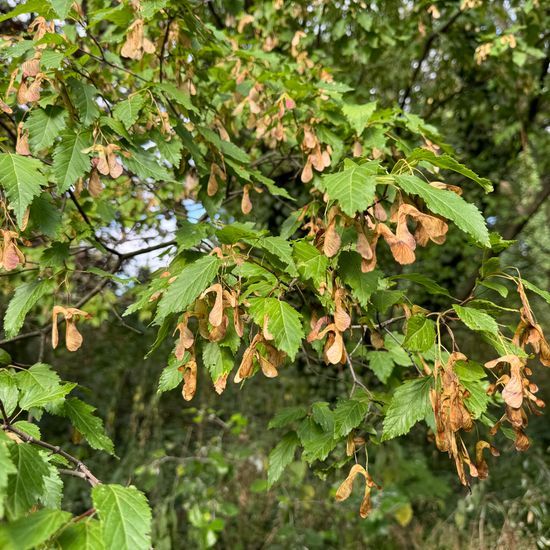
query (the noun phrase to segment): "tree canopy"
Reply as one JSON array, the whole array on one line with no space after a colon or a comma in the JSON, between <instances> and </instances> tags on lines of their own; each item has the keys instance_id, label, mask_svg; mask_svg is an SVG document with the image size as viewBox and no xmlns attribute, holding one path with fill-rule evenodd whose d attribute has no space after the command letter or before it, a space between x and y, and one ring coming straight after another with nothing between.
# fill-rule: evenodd
<instances>
[{"instance_id":1,"label":"tree canopy","mask_svg":"<svg viewBox=\"0 0 550 550\"><path fill-rule=\"evenodd\" d=\"M282 389L273 378L287 379L289 392L307 378L311 388L288 406L278 405L268 427L276 432L264 478L273 492L297 458L322 475L336 475L335 499L342 502L353 494L357 514L366 519L386 485L370 457L406 434L422 433L424 452L442 451L462 486L480 483L512 453L528 451L532 438L527 423L545 407L538 387L550 362L550 348L543 331L549 320L548 264L538 271L531 264L550 250L545 207L549 193L548 122L549 12L542 1L333 2L130 0L31 0L1 4L0 159L1 280L4 305L0 384L0 547L19 549L39 547L147 549L161 542L152 540L153 515L143 487L98 476L85 457L103 452L113 465L122 455L103 426L108 413L82 385L84 367L93 377L95 357L116 341L152 335L145 358L127 359L127 378L143 361L158 383L141 390L161 402L166 392L181 392L181 408L190 407L200 394L223 394L236 384L240 393L261 392L266 400ZM89 488L87 509L62 506L64 481L70 475ZM197 545L212 547L220 529L208 527Z\"/></svg>"}]
</instances>

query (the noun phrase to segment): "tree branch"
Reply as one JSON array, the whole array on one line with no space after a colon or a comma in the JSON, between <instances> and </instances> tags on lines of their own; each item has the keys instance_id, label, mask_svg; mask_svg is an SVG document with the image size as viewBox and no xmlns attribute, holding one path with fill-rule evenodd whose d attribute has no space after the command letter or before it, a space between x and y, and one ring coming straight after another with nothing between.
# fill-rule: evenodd
<instances>
[{"instance_id":1,"label":"tree branch","mask_svg":"<svg viewBox=\"0 0 550 550\"><path fill-rule=\"evenodd\" d=\"M64 458L75 466L75 470L68 470L74 473L71 474L85 479L92 487L102 483L96 476L95 477L86 465L78 459L60 448L51 444L31 436L11 425L3 404L0 399L0 412L3 418L2 430L13 433L27 443L44 448Z\"/></svg>"},{"instance_id":2,"label":"tree branch","mask_svg":"<svg viewBox=\"0 0 550 550\"><path fill-rule=\"evenodd\" d=\"M400 102L400 107L403 109L408 99L420 72L423 64L428 55L434 41L442 34L446 33L451 26L458 18L462 14L462 10L458 10L447 22L437 29L432 32L426 41L421 56L413 73L410 81Z\"/></svg>"}]
</instances>

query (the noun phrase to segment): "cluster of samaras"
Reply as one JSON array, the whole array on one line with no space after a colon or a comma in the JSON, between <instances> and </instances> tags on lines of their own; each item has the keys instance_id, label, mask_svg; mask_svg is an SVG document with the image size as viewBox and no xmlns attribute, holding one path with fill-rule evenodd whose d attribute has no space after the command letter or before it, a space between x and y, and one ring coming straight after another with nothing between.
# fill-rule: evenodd
<instances>
[{"instance_id":1,"label":"cluster of samaras","mask_svg":"<svg viewBox=\"0 0 550 550\"><path fill-rule=\"evenodd\" d=\"M211 342L218 342L225 338L230 321L231 316L236 335L240 338L244 335L243 318L243 312L239 304L237 291L224 289L219 282L206 289L196 301L193 309L183 314L182 318L176 328L179 334L175 350L175 355L178 361L186 361L179 369L183 376L184 383L182 393L184 400L190 400L194 397L197 381L197 365L195 347L195 336L188 325L192 316L198 320L198 332L202 338ZM278 375L277 369L285 359L285 354L277 349L269 342L273 337L268 328L268 316L264 320L263 329L251 339L249 346L244 351L240 365L234 377L234 382L238 383L254 374L254 360L258 364L266 377L272 378ZM225 389L229 373L222 373L214 382L214 387L217 393L221 394Z\"/></svg>"},{"instance_id":2,"label":"cluster of samaras","mask_svg":"<svg viewBox=\"0 0 550 550\"><path fill-rule=\"evenodd\" d=\"M468 397L468 392L461 384L452 366L457 362L468 360L462 353L453 352L444 366L436 361L434 372L437 387L431 391L431 400L436 422L436 443L439 450L448 452L455 462L459 478L464 485L469 485L465 473L464 464L468 465L470 476L484 479L488 474L487 464L483 457L483 449L488 448L494 456L498 456L498 451L486 441L481 440L477 442L475 463L471 460L462 438L457 441L457 436L460 430L469 431L473 428L473 420L463 400ZM490 430L490 435L495 435L504 420L510 423L515 434L515 448L519 451L526 451L531 443L524 430L528 422L528 413L540 415L540 408L545 408L545 402L535 396L539 388L528 379L533 373L527 365L527 355L523 357L510 353L485 363L485 367L497 372L497 380L489 386L487 393L492 396L500 388L505 407L505 413ZM521 318L511 343L525 351L528 344L544 366L550 366L550 347L539 324L535 319L520 279L518 280L518 291L522 304L520 311Z\"/></svg>"}]
</instances>

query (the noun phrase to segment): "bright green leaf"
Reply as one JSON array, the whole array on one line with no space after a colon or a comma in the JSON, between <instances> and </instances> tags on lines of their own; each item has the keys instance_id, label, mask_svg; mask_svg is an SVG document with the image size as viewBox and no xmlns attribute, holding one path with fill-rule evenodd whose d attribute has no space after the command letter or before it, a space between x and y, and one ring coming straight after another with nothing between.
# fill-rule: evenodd
<instances>
[{"instance_id":1,"label":"bright green leaf","mask_svg":"<svg viewBox=\"0 0 550 550\"><path fill-rule=\"evenodd\" d=\"M114 484L110 485L103 484L95 486L92 490L92 500L101 521L102 531L102 537L106 548L121 550L148 550L151 546L151 539L150 535L152 515L146 498L139 490L132 486L126 487Z\"/></svg>"}]
</instances>

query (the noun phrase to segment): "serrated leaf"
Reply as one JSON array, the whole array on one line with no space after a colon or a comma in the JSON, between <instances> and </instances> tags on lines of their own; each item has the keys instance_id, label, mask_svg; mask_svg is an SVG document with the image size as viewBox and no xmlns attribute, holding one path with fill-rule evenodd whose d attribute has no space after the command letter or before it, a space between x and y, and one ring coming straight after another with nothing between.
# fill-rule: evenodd
<instances>
[{"instance_id":1,"label":"serrated leaf","mask_svg":"<svg viewBox=\"0 0 550 550\"><path fill-rule=\"evenodd\" d=\"M294 360L304 336L303 328L301 322L301 314L286 302L273 298L250 298L250 304L249 311L253 318L255 323L263 328L264 318L268 317L268 329L272 336L276 347L287 354L291 360Z\"/></svg>"},{"instance_id":2,"label":"serrated leaf","mask_svg":"<svg viewBox=\"0 0 550 550\"><path fill-rule=\"evenodd\" d=\"M166 83L160 83L155 85L155 87L158 91L163 93L183 107L188 111L192 111L198 113L197 108L192 104L190 95L186 92L178 88L172 83L164 82Z\"/></svg>"},{"instance_id":3,"label":"serrated leaf","mask_svg":"<svg viewBox=\"0 0 550 550\"><path fill-rule=\"evenodd\" d=\"M369 408L369 403L367 399L344 399L339 401L334 411L334 437L344 437L353 429L360 425L364 420Z\"/></svg>"},{"instance_id":4,"label":"serrated leaf","mask_svg":"<svg viewBox=\"0 0 550 550\"><path fill-rule=\"evenodd\" d=\"M32 307L46 294L51 290L51 282L48 280L36 280L31 282L22 284L18 286L9 304L4 317L4 330L7 338L12 338L18 334L24 322L26 316Z\"/></svg>"},{"instance_id":5,"label":"serrated leaf","mask_svg":"<svg viewBox=\"0 0 550 550\"><path fill-rule=\"evenodd\" d=\"M454 366L454 370L457 375L462 382L467 381L473 381L480 380L487 377L487 374L483 367L477 363L472 361L457 361Z\"/></svg>"},{"instance_id":6,"label":"serrated leaf","mask_svg":"<svg viewBox=\"0 0 550 550\"><path fill-rule=\"evenodd\" d=\"M92 144L92 137L90 132L80 130L76 132L68 130L61 134L61 140L56 147L53 154L53 172L56 178L59 192L62 193L66 191L90 170L90 160L87 154L81 152Z\"/></svg>"},{"instance_id":7,"label":"serrated leaf","mask_svg":"<svg viewBox=\"0 0 550 550\"><path fill-rule=\"evenodd\" d=\"M390 352L384 351L370 351L366 353L367 364L368 368L372 370L378 379L385 384L393 372L394 365L394 361Z\"/></svg>"},{"instance_id":8,"label":"serrated leaf","mask_svg":"<svg viewBox=\"0 0 550 550\"><path fill-rule=\"evenodd\" d=\"M42 164L39 160L32 158L11 153L0 153L0 183L4 189L9 200L10 205L14 210L19 226L21 226L26 210L32 202L34 197L40 194L42 186L47 185L47 180L41 172Z\"/></svg>"},{"instance_id":9,"label":"serrated leaf","mask_svg":"<svg viewBox=\"0 0 550 550\"><path fill-rule=\"evenodd\" d=\"M10 457L17 470L17 474L10 474L8 482L8 496L6 507L9 517L14 519L20 516L34 506L42 495L44 491L44 478L49 475L48 463L45 461L37 450L29 444L20 444L12 445L10 449Z\"/></svg>"},{"instance_id":10,"label":"serrated leaf","mask_svg":"<svg viewBox=\"0 0 550 550\"><path fill-rule=\"evenodd\" d=\"M433 321L422 315L414 315L408 319L406 332L403 346L410 351L425 352L429 350L434 344L436 335L435 332L435 324Z\"/></svg>"},{"instance_id":11,"label":"serrated leaf","mask_svg":"<svg viewBox=\"0 0 550 550\"><path fill-rule=\"evenodd\" d=\"M296 266L292 254L292 245L286 240L277 236L271 236L267 237L263 237L255 242L250 242L255 246L259 246L277 258L286 265L289 275L293 276L297 274Z\"/></svg>"},{"instance_id":12,"label":"serrated leaf","mask_svg":"<svg viewBox=\"0 0 550 550\"><path fill-rule=\"evenodd\" d=\"M58 468L54 464L48 463L49 475L44 477L44 491L40 498L40 501L44 507L54 510L60 509L63 495L63 482L60 476ZM46 452L42 452L43 457Z\"/></svg>"},{"instance_id":13,"label":"serrated leaf","mask_svg":"<svg viewBox=\"0 0 550 550\"><path fill-rule=\"evenodd\" d=\"M61 19L65 19L69 13L74 0L48 0L57 15Z\"/></svg>"},{"instance_id":14,"label":"serrated leaf","mask_svg":"<svg viewBox=\"0 0 550 550\"><path fill-rule=\"evenodd\" d=\"M36 109L32 110L24 125L29 130L29 143L32 151L36 153L51 146L54 143L55 139L65 127L66 123L67 112L62 108L55 106L49 106L44 109Z\"/></svg>"},{"instance_id":15,"label":"serrated leaf","mask_svg":"<svg viewBox=\"0 0 550 550\"><path fill-rule=\"evenodd\" d=\"M17 470L12 461L6 441L0 440L0 519L2 519L4 515L4 507L5 491L8 485L8 476L11 474L16 474Z\"/></svg>"},{"instance_id":16,"label":"serrated leaf","mask_svg":"<svg viewBox=\"0 0 550 550\"><path fill-rule=\"evenodd\" d=\"M106 548L121 550L148 550L151 546L151 512L146 498L139 490L132 486L124 487L114 484L110 485L104 484L95 486L92 490L92 500L101 521L102 531L102 537Z\"/></svg>"},{"instance_id":17,"label":"serrated leaf","mask_svg":"<svg viewBox=\"0 0 550 550\"><path fill-rule=\"evenodd\" d=\"M499 330L498 325L494 318L487 314L477 309L465 307L454 304L453 308L462 322L470 329L476 331L485 331L497 335Z\"/></svg>"},{"instance_id":18,"label":"serrated leaf","mask_svg":"<svg viewBox=\"0 0 550 550\"><path fill-rule=\"evenodd\" d=\"M335 420L334 419L334 412L330 408L329 403L325 402L315 402L312 406L312 416L316 423L326 432L333 432Z\"/></svg>"},{"instance_id":19,"label":"serrated leaf","mask_svg":"<svg viewBox=\"0 0 550 550\"><path fill-rule=\"evenodd\" d=\"M344 104L342 108L342 112L348 120L350 124L355 131L357 135L361 134L365 128L375 110L377 105L376 101L362 105Z\"/></svg>"},{"instance_id":20,"label":"serrated leaf","mask_svg":"<svg viewBox=\"0 0 550 550\"><path fill-rule=\"evenodd\" d=\"M487 192L493 191L493 186L490 180L480 177L471 170L447 154L437 155L431 151L426 149L418 148L413 151L407 158L407 162L412 165L413 165L420 161L426 161L437 167L453 171L462 175L477 183Z\"/></svg>"},{"instance_id":21,"label":"serrated leaf","mask_svg":"<svg viewBox=\"0 0 550 550\"><path fill-rule=\"evenodd\" d=\"M116 104L113 110L114 117L122 122L127 130L135 123L139 115L139 112L142 108L145 102L145 96L141 94L136 94L129 98Z\"/></svg>"},{"instance_id":22,"label":"serrated leaf","mask_svg":"<svg viewBox=\"0 0 550 550\"><path fill-rule=\"evenodd\" d=\"M368 273L362 273L361 268L361 258L358 254L351 252L342 252L339 257L338 262L340 270L339 273L345 284L351 288L352 292L355 297L363 307L367 306L372 295L376 292L381 275L380 271L376 270Z\"/></svg>"},{"instance_id":23,"label":"serrated leaf","mask_svg":"<svg viewBox=\"0 0 550 550\"><path fill-rule=\"evenodd\" d=\"M202 355L204 365L210 373L213 382L215 382L222 376L230 372L234 365L234 356L229 349L220 347L219 343L209 342L204 345Z\"/></svg>"},{"instance_id":24,"label":"serrated leaf","mask_svg":"<svg viewBox=\"0 0 550 550\"><path fill-rule=\"evenodd\" d=\"M416 195L422 198L425 202L429 210L444 217L453 221L461 230L470 235L478 242L486 247L490 246L489 234L485 220L480 212L475 205L467 202L460 196L453 192L448 190L435 188L416 176L410 175L394 175L394 180L400 188L408 194Z\"/></svg>"},{"instance_id":25,"label":"serrated leaf","mask_svg":"<svg viewBox=\"0 0 550 550\"><path fill-rule=\"evenodd\" d=\"M66 523L71 519L71 513L55 510L43 509L9 523L0 526L0 547L4 550L29 550L37 547L44 543L51 537Z\"/></svg>"},{"instance_id":26,"label":"serrated leaf","mask_svg":"<svg viewBox=\"0 0 550 550\"><path fill-rule=\"evenodd\" d=\"M244 223L236 222L223 227L216 231L216 235L222 244L233 244L239 241L244 240L253 241L265 235L265 231L254 229L253 224L249 222Z\"/></svg>"},{"instance_id":27,"label":"serrated leaf","mask_svg":"<svg viewBox=\"0 0 550 550\"><path fill-rule=\"evenodd\" d=\"M178 370L180 366L189 360L190 355L186 352L180 362L174 355L171 355L169 359L168 364L163 370L160 376L157 391L160 394L175 388L183 381L182 373Z\"/></svg>"},{"instance_id":28,"label":"serrated leaf","mask_svg":"<svg viewBox=\"0 0 550 550\"><path fill-rule=\"evenodd\" d=\"M73 100L75 105L81 122L86 126L90 125L93 121L99 117L100 111L95 99L99 92L94 86L84 81L72 78L68 80L70 89L73 94Z\"/></svg>"},{"instance_id":29,"label":"serrated leaf","mask_svg":"<svg viewBox=\"0 0 550 550\"><path fill-rule=\"evenodd\" d=\"M145 179L150 178L156 181L172 181L174 176L163 166L160 165L152 154L142 149L137 148L133 148L129 151L131 156L123 159L123 162L129 171L138 176Z\"/></svg>"},{"instance_id":30,"label":"serrated leaf","mask_svg":"<svg viewBox=\"0 0 550 550\"><path fill-rule=\"evenodd\" d=\"M376 180L375 176L378 166L376 162L376 170L368 164L359 165L349 161L348 167L342 171L337 173L322 176L316 185L324 192L326 192L330 199L337 201L340 207L344 213L351 217L355 216L356 213L366 210L369 206L373 204L376 188Z\"/></svg>"},{"instance_id":31,"label":"serrated leaf","mask_svg":"<svg viewBox=\"0 0 550 550\"><path fill-rule=\"evenodd\" d=\"M477 419L485 413L490 402L490 397L487 395L485 387L487 385L477 380L465 380L461 379L461 382L469 394L464 401L467 408L472 415L474 419Z\"/></svg>"},{"instance_id":32,"label":"serrated leaf","mask_svg":"<svg viewBox=\"0 0 550 550\"><path fill-rule=\"evenodd\" d=\"M295 453L299 440L295 432L288 432L270 453L269 455L268 476L268 487L271 488L279 479L285 468L293 461Z\"/></svg>"},{"instance_id":33,"label":"serrated leaf","mask_svg":"<svg viewBox=\"0 0 550 550\"><path fill-rule=\"evenodd\" d=\"M103 542L100 521L93 520L81 521L77 523L73 523L65 529L62 532L56 541L60 546L62 550L106 550Z\"/></svg>"},{"instance_id":34,"label":"serrated leaf","mask_svg":"<svg viewBox=\"0 0 550 550\"><path fill-rule=\"evenodd\" d=\"M86 439L92 448L105 451L110 454L114 454L114 446L112 441L105 432L103 421L97 416L93 414L96 408L76 398L70 398L65 401L63 409L65 415L69 417L73 425Z\"/></svg>"},{"instance_id":35,"label":"serrated leaf","mask_svg":"<svg viewBox=\"0 0 550 550\"><path fill-rule=\"evenodd\" d=\"M59 377L48 365L42 363L38 363L25 370L17 373L16 378L21 394L19 405L22 409L27 410L34 407L42 407L50 403L62 398L70 392L77 384L61 384Z\"/></svg>"},{"instance_id":36,"label":"serrated leaf","mask_svg":"<svg viewBox=\"0 0 550 550\"><path fill-rule=\"evenodd\" d=\"M338 441L334 437L332 432L326 432L311 418L307 418L303 420L298 429L298 436L304 448L302 455L303 459L310 463L316 460L325 460L330 452L334 449Z\"/></svg>"},{"instance_id":37,"label":"serrated leaf","mask_svg":"<svg viewBox=\"0 0 550 550\"><path fill-rule=\"evenodd\" d=\"M274 417L270 421L268 425L268 429L279 428L284 427L291 423L302 419L306 416L307 412L306 408L302 406L294 406L292 407L286 407L278 411Z\"/></svg>"},{"instance_id":38,"label":"serrated leaf","mask_svg":"<svg viewBox=\"0 0 550 550\"><path fill-rule=\"evenodd\" d=\"M217 275L220 263L216 256L204 256L198 260L184 267L174 282L169 286L159 303L157 311L156 321L164 319L169 313L183 312L212 282Z\"/></svg>"},{"instance_id":39,"label":"serrated leaf","mask_svg":"<svg viewBox=\"0 0 550 550\"><path fill-rule=\"evenodd\" d=\"M8 415L11 415L16 408L19 397L19 391L16 382L15 375L5 370L0 370L0 398Z\"/></svg>"},{"instance_id":40,"label":"serrated leaf","mask_svg":"<svg viewBox=\"0 0 550 550\"><path fill-rule=\"evenodd\" d=\"M305 280L311 280L316 288L319 288L322 282L326 281L328 265L328 259L325 255L320 253L314 246L304 241L298 241L294 243L293 252L299 275Z\"/></svg>"},{"instance_id":41,"label":"serrated leaf","mask_svg":"<svg viewBox=\"0 0 550 550\"><path fill-rule=\"evenodd\" d=\"M432 380L431 376L418 379L406 381L396 389L386 413L383 423L383 433L382 440L385 441L408 433L414 424L431 414L433 414L430 403L429 394Z\"/></svg>"}]
</instances>

